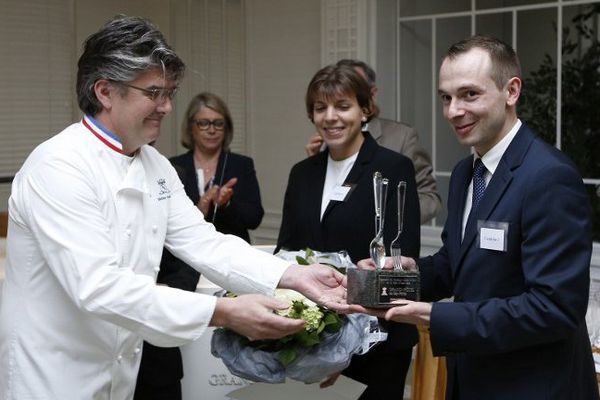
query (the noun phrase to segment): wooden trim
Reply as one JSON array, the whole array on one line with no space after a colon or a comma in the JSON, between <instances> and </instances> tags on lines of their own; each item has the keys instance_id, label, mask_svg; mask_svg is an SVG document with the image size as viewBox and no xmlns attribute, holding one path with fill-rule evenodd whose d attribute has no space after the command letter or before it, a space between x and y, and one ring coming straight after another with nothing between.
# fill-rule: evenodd
<instances>
[{"instance_id":1,"label":"wooden trim","mask_svg":"<svg viewBox=\"0 0 600 400\"><path fill-rule=\"evenodd\" d=\"M0 237L6 237L7 233L8 219L8 212L0 212Z\"/></svg>"}]
</instances>

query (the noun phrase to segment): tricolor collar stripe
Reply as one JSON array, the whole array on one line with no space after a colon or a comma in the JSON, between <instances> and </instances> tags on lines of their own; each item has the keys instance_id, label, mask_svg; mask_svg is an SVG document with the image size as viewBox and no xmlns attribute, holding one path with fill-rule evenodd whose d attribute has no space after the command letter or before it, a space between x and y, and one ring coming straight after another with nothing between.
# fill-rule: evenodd
<instances>
[{"instance_id":1,"label":"tricolor collar stripe","mask_svg":"<svg viewBox=\"0 0 600 400\"><path fill-rule=\"evenodd\" d=\"M95 136L107 146L113 150L123 154L123 148L122 144L118 138L111 133L104 129L95 119L86 114L82 120L83 125L87 127Z\"/></svg>"}]
</instances>

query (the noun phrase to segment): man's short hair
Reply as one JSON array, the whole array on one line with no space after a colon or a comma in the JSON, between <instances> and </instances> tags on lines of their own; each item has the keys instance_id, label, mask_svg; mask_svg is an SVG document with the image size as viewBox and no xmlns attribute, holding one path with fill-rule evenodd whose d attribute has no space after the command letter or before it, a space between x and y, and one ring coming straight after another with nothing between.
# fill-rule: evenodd
<instances>
[{"instance_id":1,"label":"man's short hair","mask_svg":"<svg viewBox=\"0 0 600 400\"><path fill-rule=\"evenodd\" d=\"M102 105L96 97L94 89L95 83L101 79L118 82L128 82L134 80L141 74L151 69L156 68L163 71L165 78L171 79L177 82L182 78L186 66L167 43L161 32L149 21L140 17L130 17L119 15L110 20L97 32L85 39L83 53L79 59L76 89L79 107L85 113L93 116L102 110Z\"/></svg>"},{"instance_id":2,"label":"man's short hair","mask_svg":"<svg viewBox=\"0 0 600 400\"><path fill-rule=\"evenodd\" d=\"M517 55L513 48L504 42L496 38L478 35L464 39L454 44L448 49L445 57L451 60L475 48L481 49L489 54L492 64L491 77L499 89L502 89L509 79L516 77L521 78L521 69L519 60Z\"/></svg>"},{"instance_id":3,"label":"man's short hair","mask_svg":"<svg viewBox=\"0 0 600 400\"><path fill-rule=\"evenodd\" d=\"M376 117L379 111L372 98L370 88L367 82L353 67L345 65L330 65L323 68L316 73L312 79L307 89L305 100L307 113L310 120L313 121L313 112L315 103L320 100L325 99L335 99L336 97L346 95L356 97L358 105L364 110L367 118L367 122Z\"/></svg>"},{"instance_id":4,"label":"man's short hair","mask_svg":"<svg viewBox=\"0 0 600 400\"><path fill-rule=\"evenodd\" d=\"M365 74L369 87L372 88L376 86L376 74L374 70L366 63L362 61L353 59L341 59L335 64L339 66L344 65L355 68L359 68L363 70Z\"/></svg>"}]
</instances>

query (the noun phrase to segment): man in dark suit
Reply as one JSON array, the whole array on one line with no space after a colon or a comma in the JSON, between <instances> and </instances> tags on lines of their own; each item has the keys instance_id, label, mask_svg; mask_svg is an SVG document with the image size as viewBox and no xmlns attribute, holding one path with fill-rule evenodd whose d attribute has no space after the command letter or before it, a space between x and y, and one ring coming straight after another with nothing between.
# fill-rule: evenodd
<instances>
[{"instance_id":1,"label":"man in dark suit","mask_svg":"<svg viewBox=\"0 0 600 400\"><path fill-rule=\"evenodd\" d=\"M379 145L399 153L407 157L412 161L415 171L415 177L419 199L420 213L420 221L422 225L431 220L438 214L442 207L441 200L436 187L436 181L433 175L433 169L430 157L424 148L420 145L416 129L402 122L376 117L365 125L364 129L369 132ZM378 89L376 82L376 73L369 65L362 61L351 59L342 59L335 65L344 65L355 69L367 82L373 102L377 100ZM323 144L323 138L316 132L305 147L306 155L311 156L317 153Z\"/></svg>"},{"instance_id":2,"label":"man in dark suit","mask_svg":"<svg viewBox=\"0 0 600 400\"><path fill-rule=\"evenodd\" d=\"M592 244L590 229L589 205L581 177L572 162L561 152L545 143L517 118L516 106L521 90L519 61L513 49L498 40L486 37L472 37L451 46L440 68L439 89L444 115L450 123L460 143L474 147L474 155L459 162L453 171L449 188L448 217L442 234L443 246L437 254L419 260L422 280L422 299L432 301L454 296L454 302L423 303L411 302L383 313L387 319L429 325L433 354L447 356L448 374L447 399L598 399L598 390L585 319L589 289L589 272Z\"/></svg>"}]
</instances>

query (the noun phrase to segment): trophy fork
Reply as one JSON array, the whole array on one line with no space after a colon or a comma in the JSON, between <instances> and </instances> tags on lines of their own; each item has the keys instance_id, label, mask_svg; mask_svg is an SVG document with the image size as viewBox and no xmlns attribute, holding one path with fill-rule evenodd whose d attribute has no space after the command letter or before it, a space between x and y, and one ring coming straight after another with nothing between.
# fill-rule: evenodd
<instances>
[{"instance_id":1,"label":"trophy fork","mask_svg":"<svg viewBox=\"0 0 600 400\"><path fill-rule=\"evenodd\" d=\"M376 189L375 193L379 192L380 196L375 200L380 204L375 204L376 210L376 217L379 213L379 222L378 231L376 235L370 243L370 255L377 268L382 269L385 263L385 247L383 239L384 226L385 208L388 184L388 179L384 178L377 184L381 186Z\"/></svg>"},{"instance_id":2,"label":"trophy fork","mask_svg":"<svg viewBox=\"0 0 600 400\"><path fill-rule=\"evenodd\" d=\"M395 238L391 243L390 247L390 251L394 267L394 270L403 270L401 259L401 247L400 238L403 228L404 208L406 188L406 181L400 181L397 187L397 206L398 228L398 232Z\"/></svg>"}]
</instances>

